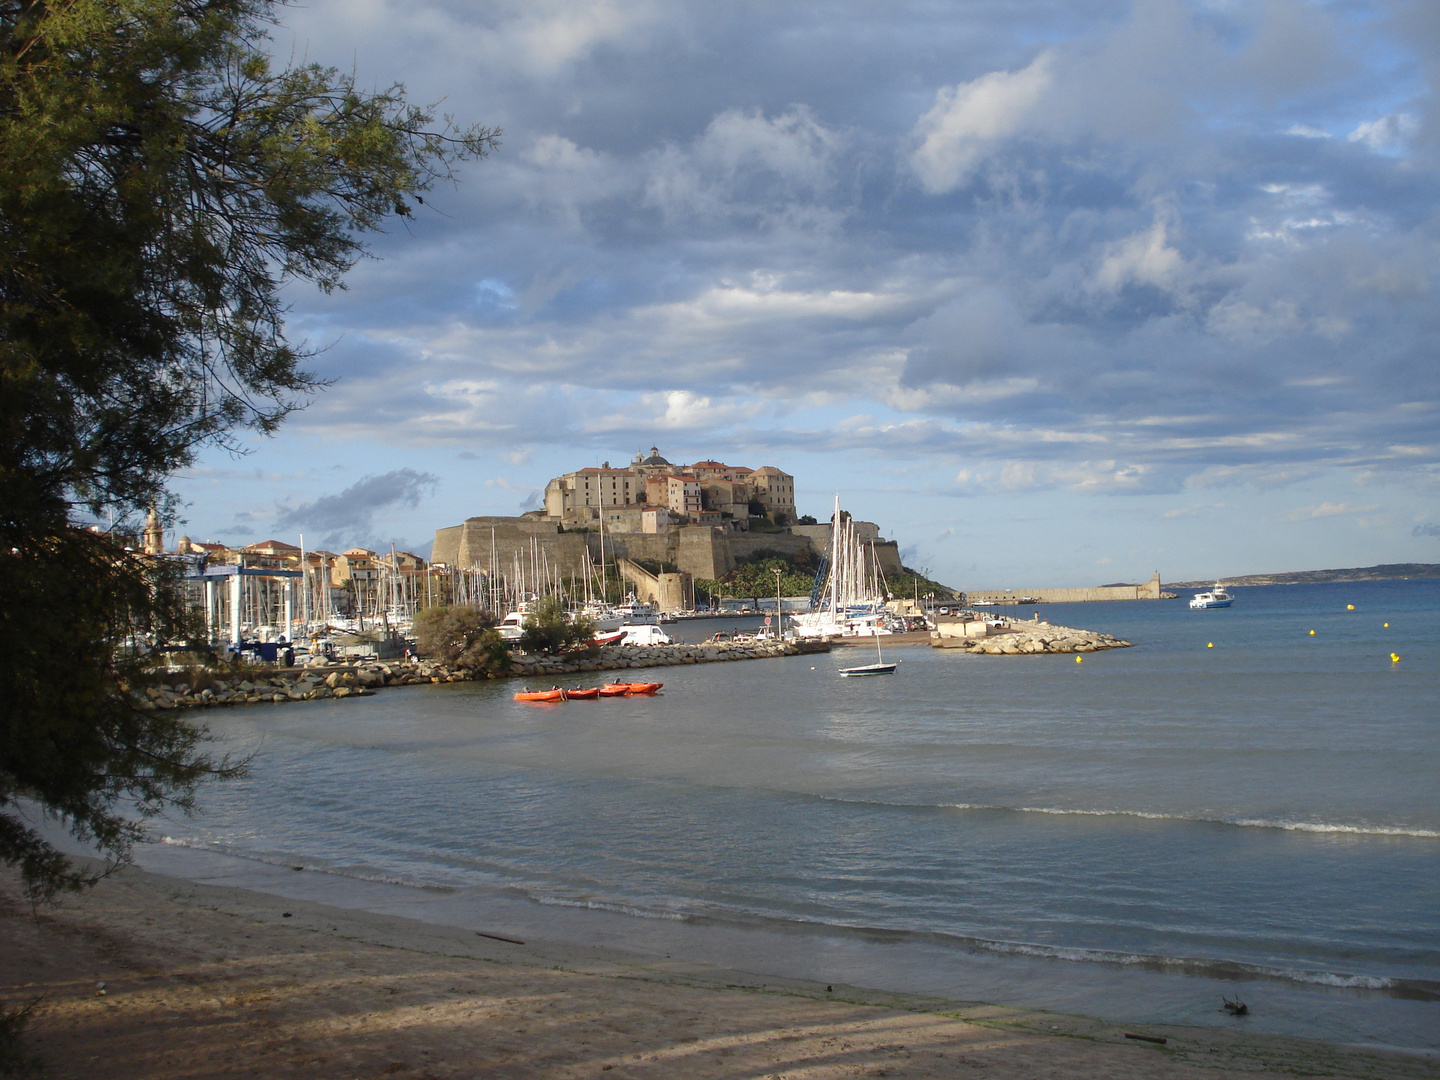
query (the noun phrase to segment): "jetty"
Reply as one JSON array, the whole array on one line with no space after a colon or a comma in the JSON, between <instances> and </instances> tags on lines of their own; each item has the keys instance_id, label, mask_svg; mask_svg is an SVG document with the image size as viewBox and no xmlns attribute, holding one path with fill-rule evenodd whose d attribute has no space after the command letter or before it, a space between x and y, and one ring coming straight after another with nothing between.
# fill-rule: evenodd
<instances>
[{"instance_id":1,"label":"jetty","mask_svg":"<svg viewBox=\"0 0 1440 1080\"><path fill-rule=\"evenodd\" d=\"M1132 643L1108 634L1056 625L1038 619L1027 621L953 618L937 620L937 630L930 632L930 644L936 648L960 650L985 655L1024 655L1086 653L1115 648L1130 647Z\"/></svg>"},{"instance_id":2,"label":"jetty","mask_svg":"<svg viewBox=\"0 0 1440 1080\"><path fill-rule=\"evenodd\" d=\"M369 696L386 687L463 682L496 678L548 678L577 673L767 659L830 651L829 643L812 641L777 641L764 639L661 646L612 646L559 654L511 656L510 672L500 675L449 666L435 661L382 661L341 665L321 664L300 668L277 669L263 668L240 673L195 668L179 672L136 695L140 707L146 711L204 707L233 706Z\"/></svg>"},{"instance_id":3,"label":"jetty","mask_svg":"<svg viewBox=\"0 0 1440 1080\"><path fill-rule=\"evenodd\" d=\"M1162 591L1159 571L1149 581L1141 584L1119 584L1089 587L1067 588L1005 589L968 589L965 594L967 603L987 605L1049 603L1067 603L1113 601L1156 600L1175 597Z\"/></svg>"}]
</instances>

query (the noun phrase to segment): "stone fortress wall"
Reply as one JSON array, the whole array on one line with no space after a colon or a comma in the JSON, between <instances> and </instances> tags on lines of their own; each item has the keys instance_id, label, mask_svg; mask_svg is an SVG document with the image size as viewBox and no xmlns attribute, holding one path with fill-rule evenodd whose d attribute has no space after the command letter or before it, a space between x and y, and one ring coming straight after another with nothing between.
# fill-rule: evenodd
<instances>
[{"instance_id":1,"label":"stone fortress wall","mask_svg":"<svg viewBox=\"0 0 1440 1080\"><path fill-rule=\"evenodd\" d=\"M489 570L512 577L517 557L527 569L534 560L571 577L584 574L588 550L590 565L599 566L602 542L598 532L562 531L558 523L543 518L473 517L458 525L436 530L432 561L454 568ZM737 560L770 549L794 555L807 551L822 555L828 547L829 525L801 527L789 532L747 534L709 526L680 526L658 533L605 533L604 551L607 562L617 558L666 562L693 578L718 579L736 568ZM875 526L863 522L874 532L873 550L883 572L890 576L901 572L898 542L879 539Z\"/></svg>"}]
</instances>

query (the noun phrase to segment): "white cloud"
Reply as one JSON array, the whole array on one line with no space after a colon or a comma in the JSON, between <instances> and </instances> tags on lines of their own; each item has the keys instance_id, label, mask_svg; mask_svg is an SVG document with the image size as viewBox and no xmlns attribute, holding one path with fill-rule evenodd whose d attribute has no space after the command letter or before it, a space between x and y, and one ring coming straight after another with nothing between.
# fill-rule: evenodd
<instances>
[{"instance_id":1,"label":"white cloud","mask_svg":"<svg viewBox=\"0 0 1440 1080\"><path fill-rule=\"evenodd\" d=\"M1000 140L1023 131L1053 83L1053 58L1047 51L1020 71L994 71L966 83L940 88L931 107L919 120L912 134L921 144L910 154L909 163L927 192L941 194L957 189Z\"/></svg>"},{"instance_id":2,"label":"white cloud","mask_svg":"<svg viewBox=\"0 0 1440 1080\"><path fill-rule=\"evenodd\" d=\"M1181 253L1168 243L1166 221L1157 220L1146 230L1109 245L1094 278L1095 287L1115 293L1128 284L1147 285L1166 290L1174 289L1185 264Z\"/></svg>"},{"instance_id":3,"label":"white cloud","mask_svg":"<svg viewBox=\"0 0 1440 1080\"><path fill-rule=\"evenodd\" d=\"M1317 506L1297 508L1288 512L1284 516L1284 520L1291 521L1297 521L1356 514L1369 512L1379 509L1379 505L1371 505L1355 507L1349 506L1343 503L1335 503L1326 501Z\"/></svg>"},{"instance_id":4,"label":"white cloud","mask_svg":"<svg viewBox=\"0 0 1440 1080\"><path fill-rule=\"evenodd\" d=\"M1372 150L1381 153L1391 153L1403 150L1407 141L1418 129L1418 123L1415 117L1406 113L1395 113L1359 125L1346 136L1348 141L1362 143Z\"/></svg>"}]
</instances>

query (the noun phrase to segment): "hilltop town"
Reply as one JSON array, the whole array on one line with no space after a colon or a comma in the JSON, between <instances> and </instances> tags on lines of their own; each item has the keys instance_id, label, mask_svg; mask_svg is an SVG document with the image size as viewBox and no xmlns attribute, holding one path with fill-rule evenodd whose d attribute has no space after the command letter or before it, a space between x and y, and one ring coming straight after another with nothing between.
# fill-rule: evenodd
<instances>
[{"instance_id":1,"label":"hilltop town","mask_svg":"<svg viewBox=\"0 0 1440 1080\"><path fill-rule=\"evenodd\" d=\"M536 574L542 567L568 577L583 578L593 567L613 563L641 599L652 600L666 610L693 607L695 580L719 581L742 562L763 552L788 558L820 556L829 542L830 525L796 513L794 476L772 465L753 468L704 459L688 465L672 464L653 445L648 456L638 452L627 466L613 469L608 462L551 479L545 488L545 508L516 517L474 517L436 532L431 560L438 565L496 575ZM854 522L854 530L873 561L886 576L904 574L896 542L883 539L874 523Z\"/></svg>"},{"instance_id":2,"label":"hilltop town","mask_svg":"<svg viewBox=\"0 0 1440 1080\"><path fill-rule=\"evenodd\" d=\"M405 551L307 549L274 538L238 547L182 537L167 551L161 524L152 513L138 546L147 554L186 560L197 579L230 575L292 577L303 588L295 603L339 616L364 615L483 596L471 577L483 577L492 596L496 579L533 586L561 578L574 581L619 574L625 589L668 610L695 607L694 581L718 581L758 554L811 563L826 551L831 524L797 514L794 476L771 464L755 468L707 459L684 465L671 463L654 446L618 469L606 462L548 480L543 509L512 517L480 516L437 530L430 561ZM883 539L874 523L856 521L851 525L878 568L887 575L903 574L896 541Z\"/></svg>"}]
</instances>

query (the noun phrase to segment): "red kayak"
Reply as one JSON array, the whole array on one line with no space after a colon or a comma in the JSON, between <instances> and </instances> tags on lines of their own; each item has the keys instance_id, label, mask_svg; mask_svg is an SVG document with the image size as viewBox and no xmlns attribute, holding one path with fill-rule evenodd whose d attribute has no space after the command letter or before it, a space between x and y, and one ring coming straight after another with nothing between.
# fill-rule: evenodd
<instances>
[{"instance_id":1,"label":"red kayak","mask_svg":"<svg viewBox=\"0 0 1440 1080\"><path fill-rule=\"evenodd\" d=\"M599 696L605 697L623 696L629 693L629 683L625 684L606 684L598 689Z\"/></svg>"},{"instance_id":2,"label":"red kayak","mask_svg":"<svg viewBox=\"0 0 1440 1080\"><path fill-rule=\"evenodd\" d=\"M589 700L596 699L600 694L600 689L596 687L590 688L573 688L565 690L566 700Z\"/></svg>"}]
</instances>

